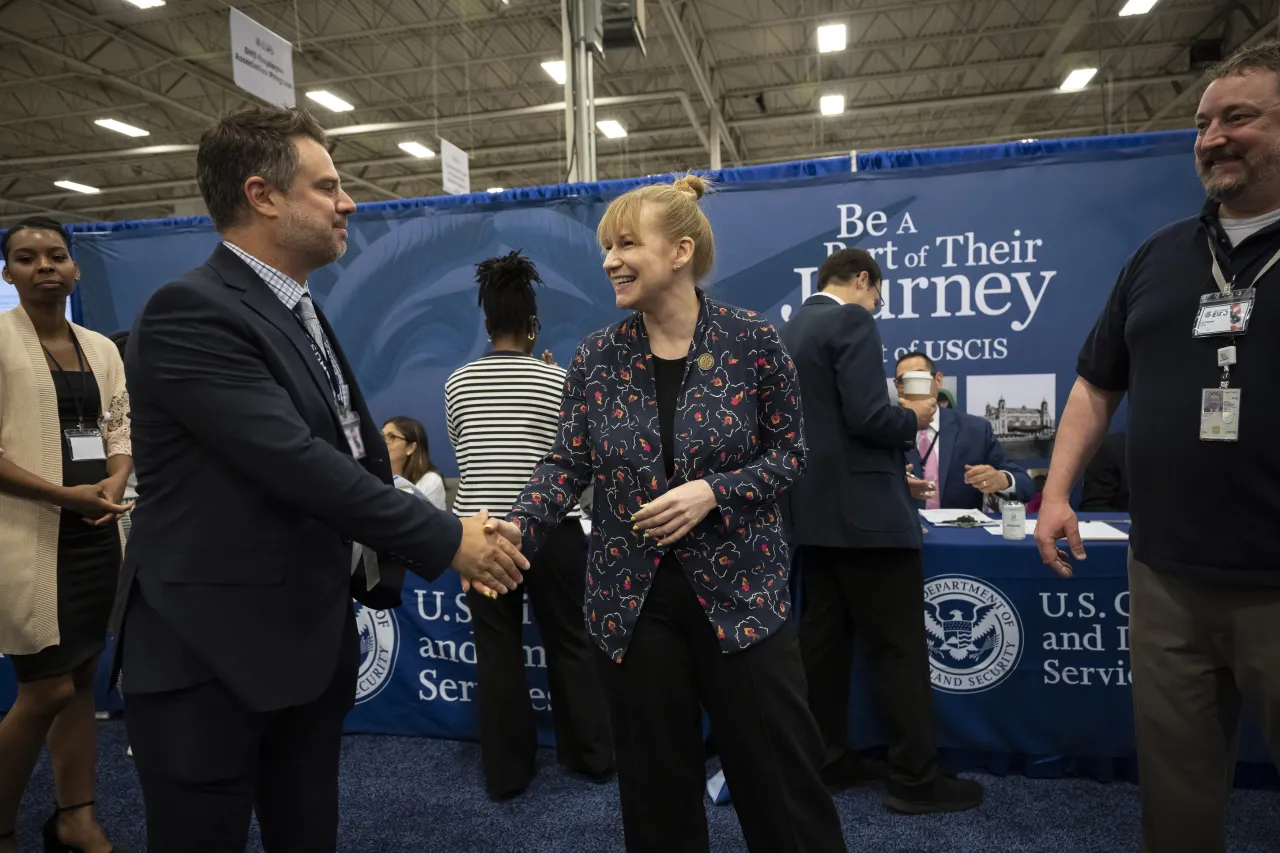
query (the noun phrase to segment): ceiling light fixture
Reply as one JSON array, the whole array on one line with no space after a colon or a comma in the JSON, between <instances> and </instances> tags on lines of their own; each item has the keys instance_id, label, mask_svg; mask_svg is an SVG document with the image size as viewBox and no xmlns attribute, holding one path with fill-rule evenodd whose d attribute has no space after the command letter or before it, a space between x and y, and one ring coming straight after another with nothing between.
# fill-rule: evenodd
<instances>
[{"instance_id":1,"label":"ceiling light fixture","mask_svg":"<svg viewBox=\"0 0 1280 853\"><path fill-rule=\"evenodd\" d=\"M430 158L435 156L435 152L429 148L416 141L409 141L400 143L398 147L405 152L415 157L422 159Z\"/></svg>"},{"instance_id":2,"label":"ceiling light fixture","mask_svg":"<svg viewBox=\"0 0 1280 853\"><path fill-rule=\"evenodd\" d=\"M1060 86L1060 91L1065 92L1075 92L1083 90L1097 73L1097 68L1077 68L1069 73Z\"/></svg>"},{"instance_id":3,"label":"ceiling light fixture","mask_svg":"<svg viewBox=\"0 0 1280 853\"><path fill-rule=\"evenodd\" d=\"M847 28L844 23L820 26L817 31L818 39L818 49L820 53L836 52L845 50L847 43Z\"/></svg>"},{"instance_id":4,"label":"ceiling light fixture","mask_svg":"<svg viewBox=\"0 0 1280 853\"><path fill-rule=\"evenodd\" d=\"M149 135L149 131L119 121L114 119L100 119L93 122L98 126L132 137L141 137Z\"/></svg>"},{"instance_id":5,"label":"ceiling light fixture","mask_svg":"<svg viewBox=\"0 0 1280 853\"><path fill-rule=\"evenodd\" d=\"M841 94L824 95L820 99L820 111L823 116L830 116L842 114L845 110L845 97Z\"/></svg>"},{"instance_id":6,"label":"ceiling light fixture","mask_svg":"<svg viewBox=\"0 0 1280 853\"><path fill-rule=\"evenodd\" d=\"M566 63L562 60L541 62L542 69L557 83L561 85L565 84L567 79L566 70Z\"/></svg>"},{"instance_id":7,"label":"ceiling light fixture","mask_svg":"<svg viewBox=\"0 0 1280 853\"><path fill-rule=\"evenodd\" d=\"M307 92L307 97L331 111L338 112L346 112L354 109L353 105L331 93L325 90L314 90Z\"/></svg>"},{"instance_id":8,"label":"ceiling light fixture","mask_svg":"<svg viewBox=\"0 0 1280 853\"><path fill-rule=\"evenodd\" d=\"M1149 12L1159 0L1129 0L1121 9L1119 13L1121 17L1141 15Z\"/></svg>"},{"instance_id":9,"label":"ceiling light fixture","mask_svg":"<svg viewBox=\"0 0 1280 853\"><path fill-rule=\"evenodd\" d=\"M125 1L141 9L157 8L165 5L165 0L127 0Z\"/></svg>"},{"instance_id":10,"label":"ceiling light fixture","mask_svg":"<svg viewBox=\"0 0 1280 853\"><path fill-rule=\"evenodd\" d=\"M486 191L491 194L496 194L504 192L505 188L501 187L489 187Z\"/></svg>"},{"instance_id":11,"label":"ceiling light fixture","mask_svg":"<svg viewBox=\"0 0 1280 853\"><path fill-rule=\"evenodd\" d=\"M88 194L95 194L100 193L100 189L95 187L90 186L71 181L64 180L54 181L54 186L79 193Z\"/></svg>"},{"instance_id":12,"label":"ceiling light fixture","mask_svg":"<svg viewBox=\"0 0 1280 853\"><path fill-rule=\"evenodd\" d=\"M598 129L608 138L613 139L627 137L627 130L616 120L604 120L596 122Z\"/></svg>"}]
</instances>

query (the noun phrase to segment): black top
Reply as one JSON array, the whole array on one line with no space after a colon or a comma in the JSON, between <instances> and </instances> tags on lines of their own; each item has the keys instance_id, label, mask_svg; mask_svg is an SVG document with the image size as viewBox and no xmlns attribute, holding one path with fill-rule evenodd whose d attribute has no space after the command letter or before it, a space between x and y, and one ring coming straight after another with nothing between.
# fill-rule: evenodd
<instances>
[{"instance_id":1,"label":"black top","mask_svg":"<svg viewBox=\"0 0 1280 853\"><path fill-rule=\"evenodd\" d=\"M686 359L669 360L653 356L655 366L654 377L659 415L660 438L663 459L667 478L672 478L674 471L675 454L674 447L674 423L678 395L683 382Z\"/></svg>"},{"instance_id":2,"label":"black top","mask_svg":"<svg viewBox=\"0 0 1280 853\"><path fill-rule=\"evenodd\" d=\"M93 372L74 370L64 372L54 368L52 372L57 395L60 425L63 432L62 449L63 486L67 487L99 483L107 477L106 459L73 461L69 442L65 435L66 431L81 428L96 428L102 404Z\"/></svg>"},{"instance_id":3,"label":"black top","mask_svg":"<svg viewBox=\"0 0 1280 853\"><path fill-rule=\"evenodd\" d=\"M1217 219L1216 205L1208 204L1201 216L1174 223L1153 235L1127 263L1100 317L1080 353L1077 370L1083 379L1104 390L1128 393L1129 410L1127 467L1134 557L1159 571L1226 584L1280 587L1280 555L1274 547L1273 525L1280 514L1280 447L1273 430L1280 417L1280 400L1275 393L1275 367L1280 361L1280 266L1272 268L1259 283L1248 334L1235 339L1238 363L1231 369L1231 387L1241 389L1239 442L1212 442L1199 439L1201 391L1218 386L1217 349L1232 342L1227 337L1193 338L1191 332L1201 295L1216 291L1207 236L1211 236L1225 277L1246 288L1280 246L1280 224L1269 226L1232 248Z\"/></svg>"}]
</instances>

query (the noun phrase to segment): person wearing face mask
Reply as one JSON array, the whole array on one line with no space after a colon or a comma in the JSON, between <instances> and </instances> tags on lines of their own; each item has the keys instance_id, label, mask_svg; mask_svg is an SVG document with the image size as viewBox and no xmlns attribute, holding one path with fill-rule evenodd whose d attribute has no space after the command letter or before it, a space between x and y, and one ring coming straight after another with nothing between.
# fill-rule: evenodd
<instances>
[{"instance_id":1,"label":"person wearing face mask","mask_svg":"<svg viewBox=\"0 0 1280 853\"><path fill-rule=\"evenodd\" d=\"M462 520L394 487L387 451L332 326L314 302L306 280L312 272L341 258L346 248L348 216L355 212L314 118L303 109L248 107L224 115L202 134L195 160L199 188L222 240L206 262L165 285L149 298L132 331L126 359L139 490L117 600L122 616L116 666L121 670L126 722L144 799L150 853L242 853L255 814L265 850L323 853L337 847L339 750L343 721L354 703L361 648L351 600L377 610L399 607L406 568L432 581L449 567L499 593L515 590L528 563L518 552L515 527L482 514Z\"/></svg>"},{"instance_id":2,"label":"person wearing face mask","mask_svg":"<svg viewBox=\"0 0 1280 853\"><path fill-rule=\"evenodd\" d=\"M430 457L426 430L420 422L410 417L398 416L387 421L382 427L381 434L387 448L393 475L409 483L435 507L442 510L446 509L446 490L442 476Z\"/></svg>"},{"instance_id":3,"label":"person wearing face mask","mask_svg":"<svg viewBox=\"0 0 1280 853\"><path fill-rule=\"evenodd\" d=\"M121 541L116 521L129 508L122 500L132 465L125 373L115 345L105 337L66 321L66 304L81 275L70 251L70 235L58 222L40 217L20 221L0 238L4 280L18 291L19 306L0 315L0 541L0 652L10 657L18 684L17 700L0 721L0 852L15 853L14 825L23 791L47 739L56 783L57 808L43 828L46 851L104 851L111 848L94 816L96 730L93 686L107 632L121 559Z\"/></svg>"},{"instance_id":4,"label":"person wearing face mask","mask_svg":"<svg viewBox=\"0 0 1280 853\"><path fill-rule=\"evenodd\" d=\"M1090 460L1107 439L1108 426L1123 398L1128 397L1128 426L1118 455L1126 475L1131 528L1128 576L1130 654L1144 853L1222 853L1226 848L1226 811L1235 768L1239 721L1243 707L1253 710L1274 758L1280 764L1280 561L1275 542L1276 517L1280 514L1280 445L1276 440L1275 370L1280 358L1280 231L1280 41L1268 40L1240 50L1210 71L1196 114L1195 165L1207 197L1200 213L1157 230L1128 260L1077 359L1077 378L1061 416L1035 534L1043 561L1060 575L1072 575L1071 560L1086 557L1069 494Z\"/></svg>"},{"instance_id":5,"label":"person wearing face mask","mask_svg":"<svg viewBox=\"0 0 1280 853\"><path fill-rule=\"evenodd\" d=\"M706 775L700 708L708 714L749 851L844 851L835 805L819 779L822 741L805 701L805 687L788 586L789 556L777 509L778 498L803 470L805 450L795 369L772 324L760 315L711 299L699 285L711 269L714 255L712 228L698 204L706 183L692 174L670 184L639 187L612 201L597 229L617 306L630 314L581 341L567 371L556 442L534 472L508 517L521 527L526 554L539 550L590 482L594 491L584 610L611 709L627 853L709 850L704 798Z\"/></svg>"},{"instance_id":6,"label":"person wearing face mask","mask_svg":"<svg viewBox=\"0 0 1280 853\"><path fill-rule=\"evenodd\" d=\"M812 710L822 731L825 747L824 781L835 788L885 782L884 803L896 811L913 814L964 810L980 805L983 790L976 782L948 777L939 765L933 727L930 674L922 619L924 587L920 520L905 474L907 453L938 412L936 400L892 402L886 394L882 343L873 318L881 303L881 270L871 254L861 249L843 249L829 256L818 271L818 289L792 317L782 338L794 355L804 398L803 409L811 456L809 467L783 501L793 542L799 545L803 595L800 638ZM889 735L888 764L862 760L848 746L848 704L854 637L864 645Z\"/></svg>"},{"instance_id":7,"label":"person wearing face mask","mask_svg":"<svg viewBox=\"0 0 1280 853\"><path fill-rule=\"evenodd\" d=\"M530 475L556 439L566 370L533 355L540 326L534 285L542 281L533 262L516 251L477 265L478 300L493 350L453 372L445 383L445 412L449 436L456 452L461 479L453 511L460 516L484 510L499 518L510 511ZM568 770L600 783L612 777L614 769L606 703L595 666L595 652L582 618L587 548L579 510L573 506L547 538L525 577L528 599L544 642L558 762ZM523 632L525 613L522 596L486 597L465 582L475 638L478 686L477 709L486 790L492 799L503 799L523 793L535 775L538 727L527 684Z\"/></svg>"}]
</instances>

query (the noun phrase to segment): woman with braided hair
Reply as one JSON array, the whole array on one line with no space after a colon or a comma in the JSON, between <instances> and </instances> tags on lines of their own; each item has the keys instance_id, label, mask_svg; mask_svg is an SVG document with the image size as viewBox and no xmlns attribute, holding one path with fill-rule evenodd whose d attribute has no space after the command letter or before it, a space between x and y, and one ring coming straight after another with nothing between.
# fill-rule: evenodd
<instances>
[{"instance_id":1,"label":"woman with braided hair","mask_svg":"<svg viewBox=\"0 0 1280 853\"><path fill-rule=\"evenodd\" d=\"M532 355L539 329L534 283L542 283L534 263L517 251L478 264L479 301L493 350L454 372L444 385L447 426L462 478L452 511L465 517L486 508L493 518L506 516L534 469L556 440L565 370ZM555 528L525 577L525 587L544 642L559 762L571 771L601 782L612 777L613 761L607 710L582 612L586 572L586 541L576 505ZM479 728L486 788L491 798L502 799L521 794L534 777L537 728L533 708L525 675L522 595L488 597L480 591L468 589L477 656Z\"/></svg>"}]
</instances>

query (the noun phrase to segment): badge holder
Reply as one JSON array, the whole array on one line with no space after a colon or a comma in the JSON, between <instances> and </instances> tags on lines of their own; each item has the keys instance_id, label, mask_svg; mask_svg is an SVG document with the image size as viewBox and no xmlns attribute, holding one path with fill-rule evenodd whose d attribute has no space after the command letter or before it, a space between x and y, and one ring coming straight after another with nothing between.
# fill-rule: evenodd
<instances>
[{"instance_id":1,"label":"badge holder","mask_svg":"<svg viewBox=\"0 0 1280 853\"><path fill-rule=\"evenodd\" d=\"M107 459L105 448L101 431L96 428L86 428L82 426L77 428L63 430L69 447L72 462L93 461L98 461Z\"/></svg>"}]
</instances>

